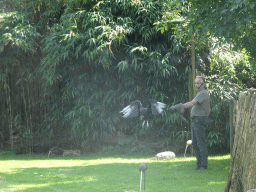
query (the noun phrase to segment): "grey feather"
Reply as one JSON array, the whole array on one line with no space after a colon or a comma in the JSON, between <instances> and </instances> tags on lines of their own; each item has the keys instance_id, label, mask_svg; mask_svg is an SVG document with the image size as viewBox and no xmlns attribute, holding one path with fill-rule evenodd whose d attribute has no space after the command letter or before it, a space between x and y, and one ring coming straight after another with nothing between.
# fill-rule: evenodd
<instances>
[{"instance_id":1,"label":"grey feather","mask_svg":"<svg viewBox=\"0 0 256 192\"><path fill-rule=\"evenodd\" d=\"M152 99L150 100L152 113L153 115L162 114L163 112L163 110L166 106L167 105L163 103Z\"/></svg>"},{"instance_id":2,"label":"grey feather","mask_svg":"<svg viewBox=\"0 0 256 192\"><path fill-rule=\"evenodd\" d=\"M123 113L123 117L126 118L131 118L138 117L139 115L139 108L141 108L140 111L143 110L144 113L145 109L144 111L143 107L140 101L138 100L135 101L131 103L131 104L127 106L121 111L119 112L122 113Z\"/></svg>"}]
</instances>

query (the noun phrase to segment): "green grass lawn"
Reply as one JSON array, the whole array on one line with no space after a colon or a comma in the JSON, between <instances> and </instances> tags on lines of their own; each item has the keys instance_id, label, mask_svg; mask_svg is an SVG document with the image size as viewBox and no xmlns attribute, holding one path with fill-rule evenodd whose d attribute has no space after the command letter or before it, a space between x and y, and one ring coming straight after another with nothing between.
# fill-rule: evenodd
<instances>
[{"instance_id":1,"label":"green grass lawn","mask_svg":"<svg viewBox=\"0 0 256 192\"><path fill-rule=\"evenodd\" d=\"M19 192L30 192L34 191L39 192L43 191L48 192L54 191L61 192L78 191L91 192L130 192L139 191L140 179L139 165L143 162L147 163L148 168L146 172L146 192L167 192L171 191L180 192L220 192L224 191L230 162L230 155L214 156L209 157L208 170L204 171L195 171L194 169L196 160L195 157L178 157L174 160L160 161L149 160L151 156L141 156L115 155L111 156L105 153L84 155L77 157L72 157L52 156L48 159L47 155L23 155L7 154L2 152L0 155L0 191L8 192L12 191Z\"/></svg>"}]
</instances>

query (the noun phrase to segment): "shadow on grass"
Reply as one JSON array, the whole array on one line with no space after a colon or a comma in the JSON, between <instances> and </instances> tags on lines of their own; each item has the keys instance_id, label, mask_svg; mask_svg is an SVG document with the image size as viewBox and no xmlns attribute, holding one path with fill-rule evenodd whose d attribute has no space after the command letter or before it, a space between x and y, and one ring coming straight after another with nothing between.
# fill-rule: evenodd
<instances>
[{"instance_id":1,"label":"shadow on grass","mask_svg":"<svg viewBox=\"0 0 256 192\"><path fill-rule=\"evenodd\" d=\"M8 166L0 172L0 183L3 187L5 191L23 191L27 192L38 191L85 191L89 192L102 191L110 192L117 191L139 191L139 184L140 178L139 165L143 162L147 163L148 169L146 172L146 192L187 191L203 192L208 191L224 191L230 161L227 156L218 158L218 157L209 158L209 169L206 171L194 171L195 163L195 158L177 158L176 160L160 161L152 161L149 157L135 156L128 157L124 156L107 157L103 154L93 154L93 155L74 157L65 157L57 156L49 158L46 156L32 156L28 159L25 155L17 156L3 162L2 166Z\"/></svg>"}]
</instances>

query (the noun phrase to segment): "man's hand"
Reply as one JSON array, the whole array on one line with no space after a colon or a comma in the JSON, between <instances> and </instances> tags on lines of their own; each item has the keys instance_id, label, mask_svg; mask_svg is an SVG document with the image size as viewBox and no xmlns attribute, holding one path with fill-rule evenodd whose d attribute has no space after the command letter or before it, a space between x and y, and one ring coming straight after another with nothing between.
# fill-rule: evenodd
<instances>
[{"instance_id":1,"label":"man's hand","mask_svg":"<svg viewBox=\"0 0 256 192\"><path fill-rule=\"evenodd\" d=\"M181 103L180 104L174 105L170 107L170 110L174 111L178 111L180 113L184 113L185 109L184 105Z\"/></svg>"}]
</instances>

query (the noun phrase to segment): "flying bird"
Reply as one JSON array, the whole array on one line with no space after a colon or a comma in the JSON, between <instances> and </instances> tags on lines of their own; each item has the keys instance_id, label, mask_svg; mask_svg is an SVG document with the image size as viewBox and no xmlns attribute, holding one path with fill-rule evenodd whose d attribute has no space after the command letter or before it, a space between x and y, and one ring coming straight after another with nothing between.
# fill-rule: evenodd
<instances>
[{"instance_id":1,"label":"flying bird","mask_svg":"<svg viewBox=\"0 0 256 192\"><path fill-rule=\"evenodd\" d=\"M153 115L163 114L163 109L165 108L166 104L163 103L155 100L153 99L149 99L146 105L146 107L145 108L139 100L134 101L124 108L120 113L123 113L123 117L126 118L131 118L140 117L141 121L144 117L146 118ZM144 126L145 124L145 120L142 125ZM147 122L147 128L149 125L147 120Z\"/></svg>"}]
</instances>

